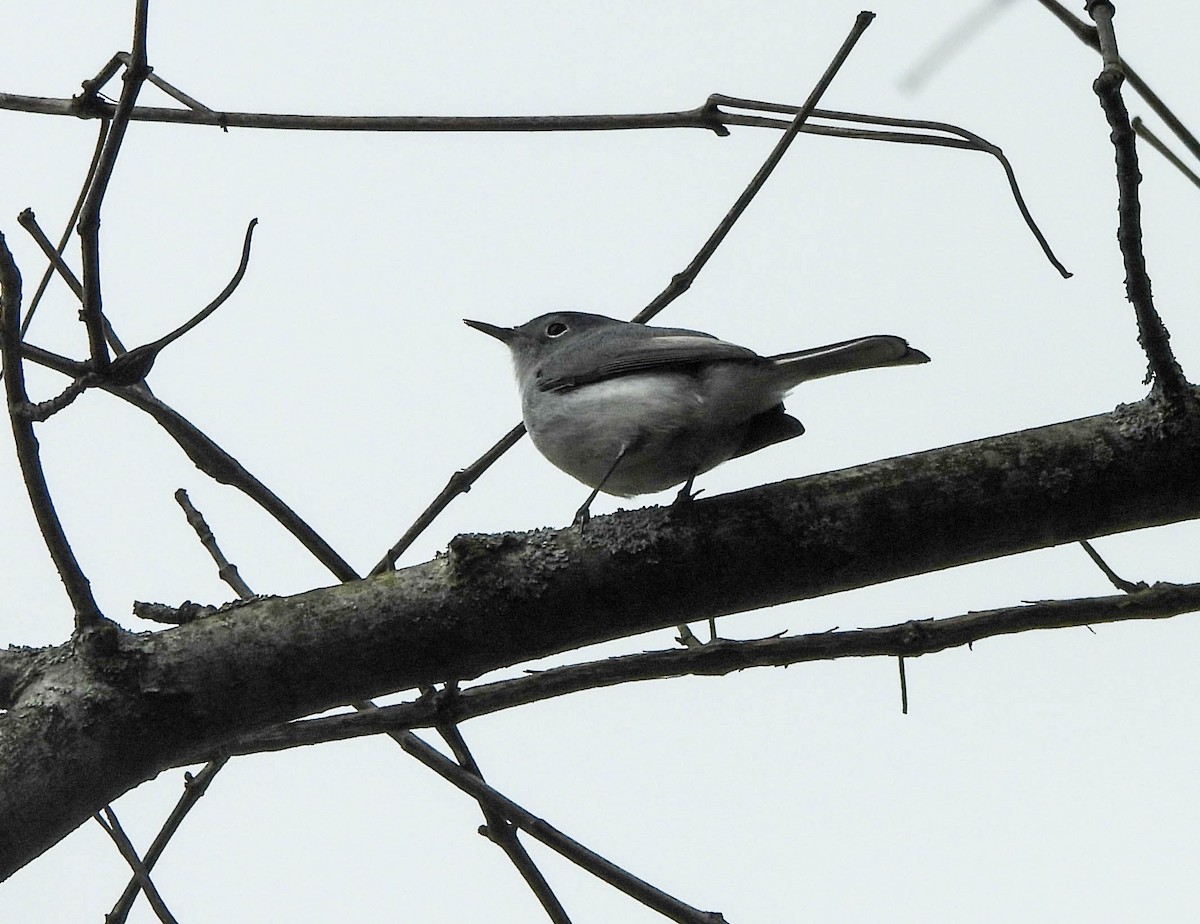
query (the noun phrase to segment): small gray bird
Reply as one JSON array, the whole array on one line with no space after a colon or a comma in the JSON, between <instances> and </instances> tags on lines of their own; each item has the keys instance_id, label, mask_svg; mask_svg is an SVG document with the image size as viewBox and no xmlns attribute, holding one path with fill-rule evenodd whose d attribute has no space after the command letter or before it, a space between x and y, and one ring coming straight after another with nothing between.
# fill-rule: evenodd
<instances>
[{"instance_id":1,"label":"small gray bird","mask_svg":"<svg viewBox=\"0 0 1200 924\"><path fill-rule=\"evenodd\" d=\"M463 323L503 341L511 351L521 397L523 421L536 447L554 465L594 489L576 515L575 523L586 523L590 504L599 492L628 497L684 485L677 500L690 499L694 477L726 461L803 434L804 426L786 412L781 399L803 381L860 369L926 363L930 358L895 335L869 336L802 351L767 357L699 331L648 326L581 312L555 312L510 329L471 319Z\"/></svg>"}]
</instances>

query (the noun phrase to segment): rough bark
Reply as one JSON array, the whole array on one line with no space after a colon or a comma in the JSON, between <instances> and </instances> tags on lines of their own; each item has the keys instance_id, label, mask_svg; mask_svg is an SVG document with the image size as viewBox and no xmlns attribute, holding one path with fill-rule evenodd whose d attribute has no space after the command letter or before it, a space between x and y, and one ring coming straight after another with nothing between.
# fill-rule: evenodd
<instances>
[{"instance_id":1,"label":"rough bark","mask_svg":"<svg viewBox=\"0 0 1200 924\"><path fill-rule=\"evenodd\" d=\"M467 677L541 656L689 621L812 597L1009 554L1200 516L1200 406L1193 397L1182 403L1142 402L1102 415L707 499L682 508L648 508L593 519L583 536L573 529L456 537L445 555L393 574L284 598L260 598L165 632L133 634L108 624L53 649L13 652L0 659L0 687L7 710L0 718L0 875L5 877L50 847L100 807L169 766L177 756L286 720L394 690Z\"/></svg>"}]
</instances>

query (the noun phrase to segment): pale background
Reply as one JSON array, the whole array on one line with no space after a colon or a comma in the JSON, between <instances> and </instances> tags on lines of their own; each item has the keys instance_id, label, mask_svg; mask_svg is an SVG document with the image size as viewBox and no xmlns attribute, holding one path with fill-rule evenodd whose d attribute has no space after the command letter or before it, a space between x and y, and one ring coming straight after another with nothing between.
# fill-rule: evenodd
<instances>
[{"instance_id":1,"label":"pale background","mask_svg":"<svg viewBox=\"0 0 1200 924\"><path fill-rule=\"evenodd\" d=\"M149 383L295 507L349 560L365 572L447 480L516 422L517 402L503 348L459 323L464 316L511 324L560 307L631 317L686 264L778 138L764 129L508 135L321 134L133 124L111 186L103 223L105 309L127 344L154 339L208 302L234 270L245 222L261 219L245 283L215 316L160 358ZM1200 747L1195 730L1200 623L1187 618L1009 637L908 662L911 714L901 716L894 660L847 661L607 689L468 723L463 730L490 781L513 799L657 886L732 921L1102 921L1191 919L1200 900ZM900 81L964 15L965 3L886 3L824 100L829 107L956 122L1005 148L1041 225L1075 278L1061 281L1020 221L999 167L984 154L802 137L694 287L660 318L773 353L875 332L898 332L934 357L931 366L859 374L808 385L789 402L809 433L703 477L710 494L1100 412L1143 396L1143 368L1115 241L1115 185L1108 129L1090 87L1100 60L1031 0L1012 3L913 94ZM800 103L846 34L860 6L849 3L175 3L152 5L149 58L160 74L215 109L342 114L565 114L687 109L714 92ZM379 738L234 761L223 771L157 867L154 879L179 920L526 922L545 918L503 854L480 837L477 805ZM206 480L147 417L96 391L38 430L58 509L105 612L133 628L132 600L221 602L230 596L170 496L185 486L256 593L287 594L330 582L327 572L240 494ZM1078 547L1064 547L721 621L729 637L889 623L1045 599L1114 592ZM133 3L7 3L0 43L0 90L66 98L130 40ZM95 140L95 123L0 111L0 222L33 292L43 264L15 217L27 205L55 238L75 197ZM1200 375L1198 190L1143 148L1146 248L1156 296L1186 371ZM584 491L522 443L435 524L401 563L425 561L457 534L567 524ZM0 920L101 921L129 874L99 826L91 822L0 887ZM3 641L38 646L67 637L71 611L36 530L6 440L1 453ZM1193 3L1119 4L1121 51L1195 131L1198 9ZM1191 524L1096 543L1127 579L1195 581L1199 530ZM662 920L535 845L532 849L576 922ZM181 789L173 770L115 805L138 848L144 849ZM31 341L82 356L74 300L56 280L30 333ZM667 631L587 655L672 644ZM57 392L61 378L30 374L36 398ZM154 920L143 900L130 920ZM143 104L168 104L147 86Z\"/></svg>"}]
</instances>

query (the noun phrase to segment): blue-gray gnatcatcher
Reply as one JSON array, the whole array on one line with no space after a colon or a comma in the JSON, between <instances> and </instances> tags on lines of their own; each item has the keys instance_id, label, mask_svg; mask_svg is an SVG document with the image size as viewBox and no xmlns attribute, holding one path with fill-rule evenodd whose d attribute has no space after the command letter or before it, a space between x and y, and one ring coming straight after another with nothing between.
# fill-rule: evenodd
<instances>
[{"instance_id":1,"label":"blue-gray gnatcatcher","mask_svg":"<svg viewBox=\"0 0 1200 924\"><path fill-rule=\"evenodd\" d=\"M868 368L925 363L930 358L897 336L877 335L769 357L698 331L648 326L581 312L556 312L509 329L470 319L464 323L504 342L511 352L521 397L523 421L536 447L550 462L594 490L576 515L576 523L587 522L589 505L599 491L625 497L654 492L684 483L678 499L688 499L694 477L728 460L803 434L804 426L786 412L781 399L802 381Z\"/></svg>"}]
</instances>

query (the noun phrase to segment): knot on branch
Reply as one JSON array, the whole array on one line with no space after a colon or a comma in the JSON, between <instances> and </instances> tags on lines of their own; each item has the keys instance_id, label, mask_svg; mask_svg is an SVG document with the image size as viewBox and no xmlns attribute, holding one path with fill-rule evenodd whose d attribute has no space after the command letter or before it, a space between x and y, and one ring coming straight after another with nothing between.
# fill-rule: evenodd
<instances>
[{"instance_id":1,"label":"knot on branch","mask_svg":"<svg viewBox=\"0 0 1200 924\"><path fill-rule=\"evenodd\" d=\"M1093 90L1101 100L1110 100L1117 97L1126 77L1119 65L1111 65L1103 68L1093 83Z\"/></svg>"}]
</instances>

